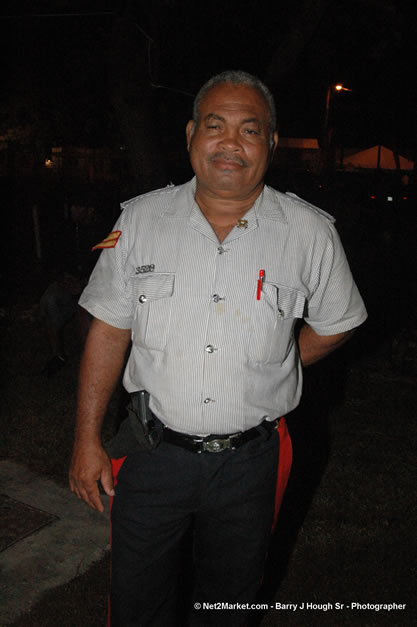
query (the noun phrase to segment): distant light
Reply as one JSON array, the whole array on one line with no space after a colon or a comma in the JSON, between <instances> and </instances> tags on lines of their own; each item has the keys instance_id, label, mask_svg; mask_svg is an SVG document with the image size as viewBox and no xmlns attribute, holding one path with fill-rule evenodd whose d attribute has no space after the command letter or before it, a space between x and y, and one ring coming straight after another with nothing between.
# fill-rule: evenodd
<instances>
[{"instance_id":1,"label":"distant light","mask_svg":"<svg viewBox=\"0 0 417 627\"><path fill-rule=\"evenodd\" d=\"M334 89L339 92L342 91L347 91L351 92L352 90L343 86L343 84L336 84L335 86L334 84Z\"/></svg>"},{"instance_id":2,"label":"distant light","mask_svg":"<svg viewBox=\"0 0 417 627\"><path fill-rule=\"evenodd\" d=\"M48 168L53 168L54 166L53 161L50 159L45 159L45 166Z\"/></svg>"},{"instance_id":3,"label":"distant light","mask_svg":"<svg viewBox=\"0 0 417 627\"><path fill-rule=\"evenodd\" d=\"M392 202L393 201L393 197L391 196L387 196L387 200L388 202Z\"/></svg>"},{"instance_id":4,"label":"distant light","mask_svg":"<svg viewBox=\"0 0 417 627\"><path fill-rule=\"evenodd\" d=\"M403 196L403 200L407 200L407 196Z\"/></svg>"},{"instance_id":5,"label":"distant light","mask_svg":"<svg viewBox=\"0 0 417 627\"><path fill-rule=\"evenodd\" d=\"M373 200L375 200L375 195L371 195L370 198Z\"/></svg>"}]
</instances>

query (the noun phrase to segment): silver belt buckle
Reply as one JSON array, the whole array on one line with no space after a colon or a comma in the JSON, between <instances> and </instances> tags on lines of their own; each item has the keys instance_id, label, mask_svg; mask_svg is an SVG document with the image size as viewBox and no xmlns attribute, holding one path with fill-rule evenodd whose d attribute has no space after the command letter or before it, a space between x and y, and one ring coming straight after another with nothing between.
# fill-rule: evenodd
<instances>
[{"instance_id":1,"label":"silver belt buckle","mask_svg":"<svg viewBox=\"0 0 417 627\"><path fill-rule=\"evenodd\" d=\"M215 439L207 441L203 441L203 450L212 453L217 453L227 449L231 448L231 444L230 437L226 439Z\"/></svg>"},{"instance_id":2,"label":"silver belt buckle","mask_svg":"<svg viewBox=\"0 0 417 627\"><path fill-rule=\"evenodd\" d=\"M233 443L233 439L237 437L240 434L235 434L223 439L219 438L201 442L203 445L203 451L206 452L215 453L220 452L227 449L234 449Z\"/></svg>"}]
</instances>

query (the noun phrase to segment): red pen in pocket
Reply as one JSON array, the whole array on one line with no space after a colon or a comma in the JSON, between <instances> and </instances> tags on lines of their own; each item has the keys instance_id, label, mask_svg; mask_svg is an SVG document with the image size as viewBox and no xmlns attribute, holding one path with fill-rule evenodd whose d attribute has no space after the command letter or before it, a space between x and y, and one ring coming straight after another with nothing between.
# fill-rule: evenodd
<instances>
[{"instance_id":1,"label":"red pen in pocket","mask_svg":"<svg viewBox=\"0 0 417 627\"><path fill-rule=\"evenodd\" d=\"M259 277L257 281L257 292L256 299L259 300L260 300L261 296L263 280L264 280L265 270L261 269L259 272Z\"/></svg>"}]
</instances>

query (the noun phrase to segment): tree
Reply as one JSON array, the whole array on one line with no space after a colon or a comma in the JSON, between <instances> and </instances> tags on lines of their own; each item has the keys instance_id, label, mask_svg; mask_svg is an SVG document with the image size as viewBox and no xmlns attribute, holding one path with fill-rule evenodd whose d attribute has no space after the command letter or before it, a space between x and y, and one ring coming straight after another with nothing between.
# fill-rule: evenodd
<instances>
[{"instance_id":1,"label":"tree","mask_svg":"<svg viewBox=\"0 0 417 627\"><path fill-rule=\"evenodd\" d=\"M116 17L112 29L108 58L109 98L115 112L123 140L127 148L130 176L135 183L135 189L138 194L138 187L143 190L155 188L167 184L164 162L164 157L161 153L155 125L157 119L155 115L156 102L150 79L148 63L149 58L148 49L150 44L149 37L142 31L131 17Z\"/></svg>"}]
</instances>

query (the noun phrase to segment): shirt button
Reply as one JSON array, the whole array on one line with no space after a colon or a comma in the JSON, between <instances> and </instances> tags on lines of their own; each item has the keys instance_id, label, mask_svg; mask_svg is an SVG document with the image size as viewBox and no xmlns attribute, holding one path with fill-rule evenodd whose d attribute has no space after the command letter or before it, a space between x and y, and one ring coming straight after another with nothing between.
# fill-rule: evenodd
<instances>
[{"instance_id":1,"label":"shirt button","mask_svg":"<svg viewBox=\"0 0 417 627\"><path fill-rule=\"evenodd\" d=\"M147 298L146 295L140 295L138 299L140 303L144 303L147 302Z\"/></svg>"},{"instance_id":2,"label":"shirt button","mask_svg":"<svg viewBox=\"0 0 417 627\"><path fill-rule=\"evenodd\" d=\"M224 300L217 294L214 294L212 297L212 301L216 303L220 301L220 300Z\"/></svg>"},{"instance_id":3,"label":"shirt button","mask_svg":"<svg viewBox=\"0 0 417 627\"><path fill-rule=\"evenodd\" d=\"M211 402L214 402L213 399L209 398L204 399L204 404L207 404Z\"/></svg>"},{"instance_id":4,"label":"shirt button","mask_svg":"<svg viewBox=\"0 0 417 627\"><path fill-rule=\"evenodd\" d=\"M209 353L213 353L216 349L211 345L208 345L205 347L205 351Z\"/></svg>"},{"instance_id":5,"label":"shirt button","mask_svg":"<svg viewBox=\"0 0 417 627\"><path fill-rule=\"evenodd\" d=\"M224 250L223 246L219 246L218 249L217 248L219 254L223 254L225 252L225 248Z\"/></svg>"}]
</instances>

